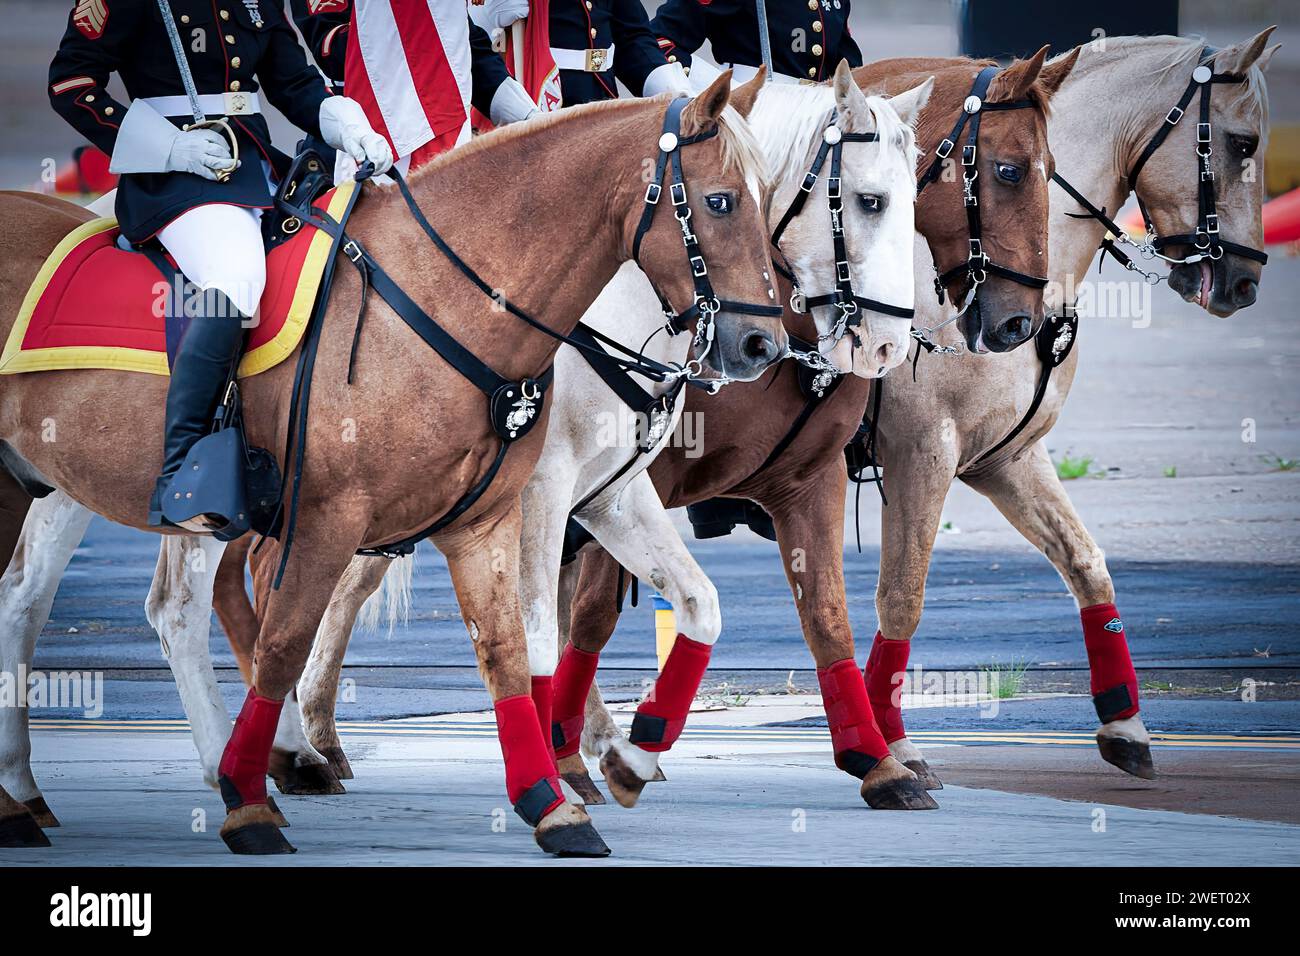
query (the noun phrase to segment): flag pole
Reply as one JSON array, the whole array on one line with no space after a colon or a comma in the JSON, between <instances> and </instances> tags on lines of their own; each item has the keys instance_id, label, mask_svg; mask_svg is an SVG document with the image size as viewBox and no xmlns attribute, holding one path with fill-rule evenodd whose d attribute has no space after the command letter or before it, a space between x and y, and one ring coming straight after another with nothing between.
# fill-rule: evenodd
<instances>
[{"instance_id":1,"label":"flag pole","mask_svg":"<svg viewBox=\"0 0 1300 956\"><path fill-rule=\"evenodd\" d=\"M525 27L523 19L514 21L511 25L511 36L513 52L514 68L513 74L515 79L521 83L524 83L524 39Z\"/></svg>"}]
</instances>

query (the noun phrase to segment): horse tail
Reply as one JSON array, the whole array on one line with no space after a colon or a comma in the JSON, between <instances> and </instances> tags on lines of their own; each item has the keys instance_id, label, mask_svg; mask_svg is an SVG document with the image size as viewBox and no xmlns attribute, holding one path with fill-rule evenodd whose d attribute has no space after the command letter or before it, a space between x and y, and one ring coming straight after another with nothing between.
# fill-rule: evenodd
<instances>
[{"instance_id":1,"label":"horse tail","mask_svg":"<svg viewBox=\"0 0 1300 956\"><path fill-rule=\"evenodd\" d=\"M358 615L358 624L368 632L378 631L381 620L386 620L389 636L399 621L404 625L408 622L411 603L414 566L414 554L392 559L379 588L368 597Z\"/></svg>"}]
</instances>

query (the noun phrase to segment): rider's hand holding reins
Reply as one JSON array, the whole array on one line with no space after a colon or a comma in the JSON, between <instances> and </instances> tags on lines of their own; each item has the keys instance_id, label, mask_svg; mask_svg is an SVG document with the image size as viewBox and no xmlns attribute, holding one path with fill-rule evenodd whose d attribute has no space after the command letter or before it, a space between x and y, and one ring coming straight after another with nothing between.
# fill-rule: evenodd
<instances>
[{"instance_id":1,"label":"rider's hand holding reins","mask_svg":"<svg viewBox=\"0 0 1300 956\"><path fill-rule=\"evenodd\" d=\"M320 109L320 125L322 137L327 144L350 155L359 165L369 161L375 166L375 175L381 175L392 166L394 160L391 149L386 139L374 131L366 117L362 108L356 101L342 96L331 96L322 101Z\"/></svg>"}]
</instances>

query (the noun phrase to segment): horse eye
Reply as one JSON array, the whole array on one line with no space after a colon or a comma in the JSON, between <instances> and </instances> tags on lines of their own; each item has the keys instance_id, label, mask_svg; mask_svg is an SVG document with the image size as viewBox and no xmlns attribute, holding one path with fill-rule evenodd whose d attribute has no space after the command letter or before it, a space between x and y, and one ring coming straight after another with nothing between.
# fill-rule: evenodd
<instances>
[{"instance_id":1,"label":"horse eye","mask_svg":"<svg viewBox=\"0 0 1300 956\"><path fill-rule=\"evenodd\" d=\"M995 164L995 171L998 178L1003 181L1012 184L1017 184L1021 181L1022 175L1022 170L1013 164L1000 162Z\"/></svg>"},{"instance_id":2,"label":"horse eye","mask_svg":"<svg viewBox=\"0 0 1300 956\"><path fill-rule=\"evenodd\" d=\"M715 193L707 195L706 200L707 207L713 214L721 216L730 214L733 210L736 203L731 195L727 193Z\"/></svg>"},{"instance_id":3,"label":"horse eye","mask_svg":"<svg viewBox=\"0 0 1300 956\"><path fill-rule=\"evenodd\" d=\"M878 213L882 211L884 207L884 200L882 196L876 195L859 194L858 199L860 205L864 212L872 214Z\"/></svg>"},{"instance_id":4,"label":"horse eye","mask_svg":"<svg viewBox=\"0 0 1300 956\"><path fill-rule=\"evenodd\" d=\"M1258 137L1251 135L1229 134L1228 138L1229 146L1233 154L1240 157L1251 157L1257 149L1259 141Z\"/></svg>"}]
</instances>

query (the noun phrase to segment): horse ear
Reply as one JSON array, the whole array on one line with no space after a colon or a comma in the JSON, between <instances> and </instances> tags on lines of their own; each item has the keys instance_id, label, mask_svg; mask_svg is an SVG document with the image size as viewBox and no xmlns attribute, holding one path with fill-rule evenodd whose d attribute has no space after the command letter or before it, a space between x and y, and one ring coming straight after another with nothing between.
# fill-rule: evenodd
<instances>
[{"instance_id":1,"label":"horse ear","mask_svg":"<svg viewBox=\"0 0 1300 956\"><path fill-rule=\"evenodd\" d=\"M1264 53L1260 56L1255 65L1261 72L1267 70L1268 65L1274 55L1280 48L1282 44L1279 43L1265 49Z\"/></svg>"},{"instance_id":2,"label":"horse ear","mask_svg":"<svg viewBox=\"0 0 1300 956\"><path fill-rule=\"evenodd\" d=\"M701 93L696 96L682 111L680 134L684 139L694 136L713 128L717 123L730 98L732 70L724 71Z\"/></svg>"},{"instance_id":3,"label":"horse ear","mask_svg":"<svg viewBox=\"0 0 1300 956\"><path fill-rule=\"evenodd\" d=\"M748 118L754 104L766 81L766 66L760 66L755 76L748 82L732 90L730 102L734 109L744 118Z\"/></svg>"},{"instance_id":4,"label":"horse ear","mask_svg":"<svg viewBox=\"0 0 1300 956\"><path fill-rule=\"evenodd\" d=\"M846 60L842 59L836 69L832 83L837 112L839 117L838 125L847 132L866 132L870 130L873 120L867 98L853 79L851 68Z\"/></svg>"},{"instance_id":5,"label":"horse ear","mask_svg":"<svg viewBox=\"0 0 1300 956\"><path fill-rule=\"evenodd\" d=\"M895 110L903 124L914 127L919 118L921 112L928 102L935 84L935 78L931 75L922 84L890 98L889 103Z\"/></svg>"},{"instance_id":6,"label":"horse ear","mask_svg":"<svg viewBox=\"0 0 1300 956\"><path fill-rule=\"evenodd\" d=\"M1243 75L1260 60L1265 52L1269 38L1277 27L1271 26L1251 38L1223 49L1214 57L1213 64L1216 71L1233 75Z\"/></svg>"},{"instance_id":7,"label":"horse ear","mask_svg":"<svg viewBox=\"0 0 1300 956\"><path fill-rule=\"evenodd\" d=\"M1037 81L1050 47L1045 45L1030 58L1017 61L997 74L990 85L987 97L988 102L1010 102L1024 98L1033 84Z\"/></svg>"},{"instance_id":8,"label":"horse ear","mask_svg":"<svg viewBox=\"0 0 1300 956\"><path fill-rule=\"evenodd\" d=\"M1068 53L1044 65L1038 77L1037 88L1042 93L1044 100L1049 100L1053 97L1076 64L1081 51L1081 47L1077 47Z\"/></svg>"}]
</instances>

